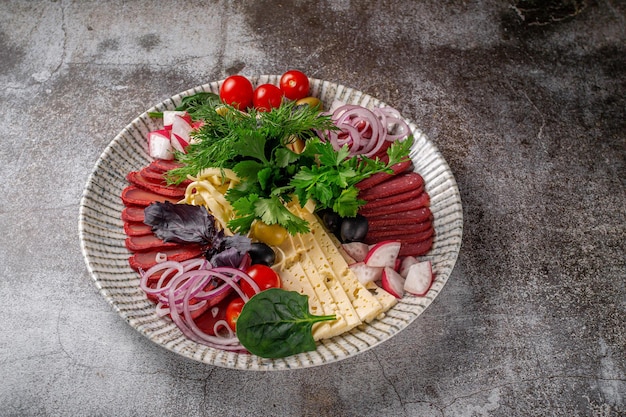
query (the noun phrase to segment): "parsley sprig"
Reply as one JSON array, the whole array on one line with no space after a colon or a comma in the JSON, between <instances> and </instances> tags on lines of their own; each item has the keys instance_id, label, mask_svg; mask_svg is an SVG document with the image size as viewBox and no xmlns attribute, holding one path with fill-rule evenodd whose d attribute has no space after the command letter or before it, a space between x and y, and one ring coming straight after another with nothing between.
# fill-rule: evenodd
<instances>
[{"instance_id":1,"label":"parsley sprig","mask_svg":"<svg viewBox=\"0 0 626 417\"><path fill-rule=\"evenodd\" d=\"M188 146L186 154L177 153L176 157L184 166L168 172L169 182L182 182L188 175L194 176L207 167L231 168L240 179L240 183L228 191L225 196L233 207L236 217L228 223L234 232L246 233L257 218L268 225L280 224L291 234L305 233L309 231L308 223L288 210L286 206L295 196L302 205L310 199L314 200L319 209L330 208L343 217L355 216L364 201L358 200L358 190L355 186L359 181L379 172L389 172L392 165L408 158L412 137L400 142L394 142L388 150L389 161L385 163L378 159L350 157L347 147L335 151L331 143L320 140L318 133L336 129L330 117L308 106L297 106L292 102L288 102L268 112L258 112L252 109L246 114L227 106L225 111L213 102L204 105L194 100L193 117L203 119L204 125L193 134L193 143ZM295 153L286 145L295 140L306 140L306 145L302 153Z\"/></svg>"}]
</instances>

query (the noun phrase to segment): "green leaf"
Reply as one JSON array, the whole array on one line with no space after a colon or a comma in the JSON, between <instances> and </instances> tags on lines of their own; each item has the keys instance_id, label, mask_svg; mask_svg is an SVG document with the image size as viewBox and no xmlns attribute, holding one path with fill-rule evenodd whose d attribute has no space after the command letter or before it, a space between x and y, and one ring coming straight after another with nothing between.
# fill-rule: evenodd
<instances>
[{"instance_id":1,"label":"green leaf","mask_svg":"<svg viewBox=\"0 0 626 417\"><path fill-rule=\"evenodd\" d=\"M237 216L236 218L229 221L228 226L232 231L244 234L250 230L252 224L256 218L255 211L255 206L259 200L259 196L255 194L250 194L231 203Z\"/></svg>"},{"instance_id":2,"label":"green leaf","mask_svg":"<svg viewBox=\"0 0 626 417\"><path fill-rule=\"evenodd\" d=\"M362 200L358 200L358 196L359 190L353 186L342 190L339 196L333 203L332 207L333 211L337 213L343 217L352 217L356 216L359 207L366 202Z\"/></svg>"},{"instance_id":3,"label":"green leaf","mask_svg":"<svg viewBox=\"0 0 626 417\"><path fill-rule=\"evenodd\" d=\"M271 190L272 186L272 182L274 171L273 166L268 166L262 169L263 170L258 171L257 178L262 190Z\"/></svg>"},{"instance_id":4,"label":"green leaf","mask_svg":"<svg viewBox=\"0 0 626 417\"><path fill-rule=\"evenodd\" d=\"M287 167L289 165L295 162L299 159L299 155L288 149L283 147L280 147L275 150L274 155L274 161L277 166L281 168Z\"/></svg>"},{"instance_id":5,"label":"green leaf","mask_svg":"<svg viewBox=\"0 0 626 417\"><path fill-rule=\"evenodd\" d=\"M272 196L268 198L260 198L254 202L254 215L268 225L274 224L278 224L286 228L289 233L293 235L300 233L307 233L309 230L308 222L290 212L285 206L278 196Z\"/></svg>"},{"instance_id":6,"label":"green leaf","mask_svg":"<svg viewBox=\"0 0 626 417\"><path fill-rule=\"evenodd\" d=\"M254 160L244 160L234 165L232 169L236 173L238 177L243 179L248 178L256 178L258 173L264 166L261 162Z\"/></svg>"},{"instance_id":7,"label":"green leaf","mask_svg":"<svg viewBox=\"0 0 626 417\"><path fill-rule=\"evenodd\" d=\"M303 352L315 350L316 346L312 333L312 326L318 322L328 321L337 319L334 315L322 316L316 316L309 313L308 296L277 288L273 288L261 292L252 297L244 306L237 320L236 332L240 343L251 353L264 358L282 358Z\"/></svg>"},{"instance_id":8,"label":"green leaf","mask_svg":"<svg viewBox=\"0 0 626 417\"><path fill-rule=\"evenodd\" d=\"M263 135L253 132L243 131L245 132L240 132L240 140L233 145L235 152L240 156L254 158L266 164L269 162L266 157L265 152L265 148L267 140Z\"/></svg>"}]
</instances>

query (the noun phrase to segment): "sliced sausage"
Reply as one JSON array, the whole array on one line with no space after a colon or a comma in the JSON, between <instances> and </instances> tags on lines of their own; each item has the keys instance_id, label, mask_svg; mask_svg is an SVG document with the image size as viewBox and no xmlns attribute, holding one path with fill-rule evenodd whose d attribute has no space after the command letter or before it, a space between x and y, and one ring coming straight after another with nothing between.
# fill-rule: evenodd
<instances>
[{"instance_id":1,"label":"sliced sausage","mask_svg":"<svg viewBox=\"0 0 626 417\"><path fill-rule=\"evenodd\" d=\"M358 189L362 190L366 190L391 178L394 176L411 169L413 165L411 160L407 160L393 165L391 167L393 174L387 173L377 173L361 181L355 185Z\"/></svg>"},{"instance_id":2,"label":"sliced sausage","mask_svg":"<svg viewBox=\"0 0 626 417\"><path fill-rule=\"evenodd\" d=\"M378 207L384 207L393 204L399 203L407 200L414 199L420 196L424 190L423 186L414 189L406 192L393 195L368 201L361 209L366 210L374 209Z\"/></svg>"},{"instance_id":3,"label":"sliced sausage","mask_svg":"<svg viewBox=\"0 0 626 417\"><path fill-rule=\"evenodd\" d=\"M152 230L151 226L147 225L142 222L124 222L124 231L127 236L143 236L152 234Z\"/></svg>"},{"instance_id":4,"label":"sliced sausage","mask_svg":"<svg viewBox=\"0 0 626 417\"><path fill-rule=\"evenodd\" d=\"M140 172L136 171L128 172L126 179L132 184L138 187L143 189L160 195L182 199L185 194L186 187L181 186L177 186L161 185L149 180L142 176Z\"/></svg>"},{"instance_id":5,"label":"sliced sausage","mask_svg":"<svg viewBox=\"0 0 626 417\"><path fill-rule=\"evenodd\" d=\"M413 172L407 172L396 176L359 193L358 198L368 201L406 192L410 191L423 186L424 185L424 181L420 174Z\"/></svg>"},{"instance_id":6,"label":"sliced sausage","mask_svg":"<svg viewBox=\"0 0 626 417\"><path fill-rule=\"evenodd\" d=\"M122 192L121 196L123 203L127 206L135 206L146 207L151 203L156 201L161 202L168 201L174 204L181 200L178 198L169 197L157 194L153 192L142 189L134 185L132 185L125 188Z\"/></svg>"},{"instance_id":7,"label":"sliced sausage","mask_svg":"<svg viewBox=\"0 0 626 417\"><path fill-rule=\"evenodd\" d=\"M156 250L144 252L135 252L129 259L129 263L132 269L137 271L141 270L145 271L157 263L157 255L162 254L166 256L167 260L171 260L179 262L198 257L202 255L203 251L201 247L196 245L180 245L176 247L163 250Z\"/></svg>"},{"instance_id":8,"label":"sliced sausage","mask_svg":"<svg viewBox=\"0 0 626 417\"><path fill-rule=\"evenodd\" d=\"M393 225L404 225L424 222L433 216L429 207L422 207L417 209L404 212L401 214L394 213L375 216L368 216L367 218L370 229L371 228L381 227Z\"/></svg>"},{"instance_id":9,"label":"sliced sausage","mask_svg":"<svg viewBox=\"0 0 626 417\"><path fill-rule=\"evenodd\" d=\"M434 239L435 238L431 237L426 240L420 242L414 243L403 243L398 256L421 256L427 254L431 250L433 243Z\"/></svg>"},{"instance_id":10,"label":"sliced sausage","mask_svg":"<svg viewBox=\"0 0 626 417\"><path fill-rule=\"evenodd\" d=\"M427 192L423 191L417 198L409 200L383 207L377 207L373 209L365 209L361 208L358 212L367 218L377 216L407 212L412 210L416 210L424 207L428 207L430 203L430 198ZM403 214L398 214L396 215L400 216Z\"/></svg>"}]
</instances>

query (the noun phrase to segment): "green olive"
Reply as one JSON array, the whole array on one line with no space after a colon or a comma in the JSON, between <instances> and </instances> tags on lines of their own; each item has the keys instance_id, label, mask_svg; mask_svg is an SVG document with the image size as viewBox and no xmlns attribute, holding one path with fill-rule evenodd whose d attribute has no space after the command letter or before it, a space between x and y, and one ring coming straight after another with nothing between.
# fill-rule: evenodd
<instances>
[{"instance_id":1,"label":"green olive","mask_svg":"<svg viewBox=\"0 0 626 417\"><path fill-rule=\"evenodd\" d=\"M297 100L296 102L296 106L305 104L310 106L311 108L315 108L319 110L322 110L322 104L319 98L310 96Z\"/></svg>"},{"instance_id":2,"label":"green olive","mask_svg":"<svg viewBox=\"0 0 626 417\"><path fill-rule=\"evenodd\" d=\"M252 227L252 233L253 237L266 244L272 246L276 246L281 244L287 238L288 234L287 230L283 227L277 224L268 225L261 221L256 221Z\"/></svg>"}]
</instances>

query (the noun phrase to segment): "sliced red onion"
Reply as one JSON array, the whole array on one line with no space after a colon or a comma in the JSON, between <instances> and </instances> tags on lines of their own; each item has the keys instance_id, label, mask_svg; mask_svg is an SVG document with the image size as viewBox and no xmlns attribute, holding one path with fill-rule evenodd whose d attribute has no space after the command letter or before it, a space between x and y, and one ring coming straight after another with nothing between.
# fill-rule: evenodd
<instances>
[{"instance_id":1,"label":"sliced red onion","mask_svg":"<svg viewBox=\"0 0 626 417\"><path fill-rule=\"evenodd\" d=\"M350 156L362 155L368 157L373 157L382 149L386 141L400 140L410 135L410 129L397 110L390 107L375 108L371 110L358 105L333 103L330 114L333 122L340 130L325 132L325 135L321 135L322 139L326 136L337 151L347 144Z\"/></svg>"},{"instance_id":2,"label":"sliced red onion","mask_svg":"<svg viewBox=\"0 0 626 417\"><path fill-rule=\"evenodd\" d=\"M156 313L160 318L168 315L186 337L198 343L225 350L239 350L243 349L234 333L223 320L215 324L215 335L211 335L204 332L195 324L194 313L202 312L212 307L211 313L215 317L219 312L216 305L226 297L233 289L245 302L249 299L237 283L243 279L254 289L255 293L261 291L255 281L240 268L226 267L213 267L206 259L197 258L181 262L165 261L160 263L141 273L140 286L145 293L157 297ZM148 284L149 279L159 273L161 275L152 289ZM246 267L250 262L243 260L240 267ZM224 329L228 329L225 335Z\"/></svg>"}]
</instances>

